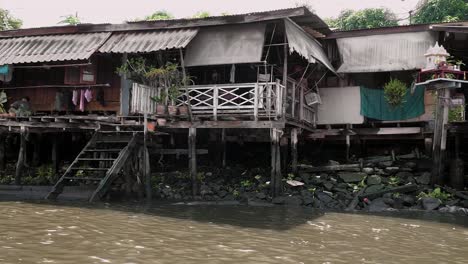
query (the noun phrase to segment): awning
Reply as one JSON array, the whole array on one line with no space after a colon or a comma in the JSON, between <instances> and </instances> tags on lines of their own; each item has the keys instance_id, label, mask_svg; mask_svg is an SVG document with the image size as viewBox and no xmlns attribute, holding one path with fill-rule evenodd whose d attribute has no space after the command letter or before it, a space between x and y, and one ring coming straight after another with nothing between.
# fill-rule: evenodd
<instances>
[{"instance_id":1,"label":"awning","mask_svg":"<svg viewBox=\"0 0 468 264\"><path fill-rule=\"evenodd\" d=\"M129 33L125 32L119 33L114 33L99 50L101 53L144 53L157 51L161 50L181 48L185 48L196 35L197 35L198 29L181 29L177 30L164 30L145 32L133 32Z\"/></svg>"},{"instance_id":2,"label":"awning","mask_svg":"<svg viewBox=\"0 0 468 264\"><path fill-rule=\"evenodd\" d=\"M0 65L9 64L31 63L56 61L79 60L84 60L89 59L94 52L108 39L111 33L91 33L87 34L76 34L56 35L36 36L13 38L0 39Z\"/></svg>"},{"instance_id":3,"label":"awning","mask_svg":"<svg viewBox=\"0 0 468 264\"><path fill-rule=\"evenodd\" d=\"M265 37L266 24L247 24L243 25L239 25L207 28L203 28L188 46L186 52L185 62L186 66L198 66L228 64L253 63L257 63L261 61L262 54Z\"/></svg>"},{"instance_id":4,"label":"awning","mask_svg":"<svg viewBox=\"0 0 468 264\"><path fill-rule=\"evenodd\" d=\"M293 50L303 57L308 60L309 63L316 63L316 59L320 62L325 66L331 71L335 73L335 70L329 60L318 41L314 38L308 34L298 25L290 19L286 18L284 20L289 47L292 54Z\"/></svg>"},{"instance_id":5,"label":"awning","mask_svg":"<svg viewBox=\"0 0 468 264\"><path fill-rule=\"evenodd\" d=\"M337 39L338 48L344 62L338 70L339 73L353 73L376 72L397 71L421 69L425 66L425 59L424 55L428 48L432 47L436 40L434 32L411 32L409 33L403 33L354 37Z\"/></svg>"}]
</instances>

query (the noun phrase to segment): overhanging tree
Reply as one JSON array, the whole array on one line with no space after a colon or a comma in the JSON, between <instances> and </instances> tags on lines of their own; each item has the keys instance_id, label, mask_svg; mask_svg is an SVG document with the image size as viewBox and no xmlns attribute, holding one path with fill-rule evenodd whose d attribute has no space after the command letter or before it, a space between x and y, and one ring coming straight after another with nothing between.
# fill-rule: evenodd
<instances>
[{"instance_id":1,"label":"overhanging tree","mask_svg":"<svg viewBox=\"0 0 468 264\"><path fill-rule=\"evenodd\" d=\"M414 18L414 23L426 23L449 22L454 22L468 19L468 5L467 1L463 0L426 0L419 6Z\"/></svg>"},{"instance_id":2,"label":"overhanging tree","mask_svg":"<svg viewBox=\"0 0 468 264\"><path fill-rule=\"evenodd\" d=\"M356 11L347 9L342 11L338 17L339 18L329 18L325 20L330 27L342 30L366 29L373 28L391 26L395 26L399 24L395 14L388 9L384 8L369 8L365 9Z\"/></svg>"},{"instance_id":3,"label":"overhanging tree","mask_svg":"<svg viewBox=\"0 0 468 264\"><path fill-rule=\"evenodd\" d=\"M174 17L172 14L164 10L159 10L150 15L145 17L144 20L148 21L163 20L173 19Z\"/></svg>"},{"instance_id":4,"label":"overhanging tree","mask_svg":"<svg viewBox=\"0 0 468 264\"><path fill-rule=\"evenodd\" d=\"M22 24L22 20L19 19L12 16L9 11L4 9L0 8L0 30L10 30L17 29L21 28Z\"/></svg>"}]
</instances>

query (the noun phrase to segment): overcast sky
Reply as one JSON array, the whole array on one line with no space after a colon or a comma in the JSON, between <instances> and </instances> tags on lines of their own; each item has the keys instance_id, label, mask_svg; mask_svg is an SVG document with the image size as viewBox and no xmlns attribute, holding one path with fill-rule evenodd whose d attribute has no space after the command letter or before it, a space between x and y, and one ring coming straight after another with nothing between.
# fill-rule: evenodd
<instances>
[{"instance_id":1,"label":"overcast sky","mask_svg":"<svg viewBox=\"0 0 468 264\"><path fill-rule=\"evenodd\" d=\"M143 17L157 10L167 10L178 18L189 17L199 11L207 11L214 15L218 15L224 12L234 14L294 7L298 3L309 3L321 18L337 16L342 9L361 9L371 7L387 7L396 13L399 18L407 18L409 10L413 9L420 0L294 0L125 0L28 0L0 0L0 7L11 11L14 16L22 19L24 23L23 28L30 27L53 26L63 19L64 15L77 13L83 22L92 23L119 23L139 17Z\"/></svg>"}]
</instances>

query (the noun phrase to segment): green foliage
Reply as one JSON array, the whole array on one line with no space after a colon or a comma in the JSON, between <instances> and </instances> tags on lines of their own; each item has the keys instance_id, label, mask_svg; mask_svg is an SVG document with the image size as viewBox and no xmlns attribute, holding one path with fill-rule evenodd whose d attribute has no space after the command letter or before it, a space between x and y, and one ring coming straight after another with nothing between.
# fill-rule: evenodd
<instances>
[{"instance_id":1,"label":"green foliage","mask_svg":"<svg viewBox=\"0 0 468 264\"><path fill-rule=\"evenodd\" d=\"M170 13L164 10L159 10L147 16L143 19L146 21L152 21L163 20L167 20L174 19L174 16Z\"/></svg>"},{"instance_id":2,"label":"green foliage","mask_svg":"<svg viewBox=\"0 0 468 264\"><path fill-rule=\"evenodd\" d=\"M464 115L465 107L461 105L454 107L449 109L449 113L448 120L450 122L457 122L464 121Z\"/></svg>"},{"instance_id":3,"label":"green foliage","mask_svg":"<svg viewBox=\"0 0 468 264\"><path fill-rule=\"evenodd\" d=\"M249 180L242 180L244 181L240 181L242 182L240 183L242 187L250 187L254 184Z\"/></svg>"},{"instance_id":4,"label":"green foliage","mask_svg":"<svg viewBox=\"0 0 468 264\"><path fill-rule=\"evenodd\" d=\"M341 11L340 15L336 18L326 18L325 20L329 27L344 30L365 29L398 25L397 19L395 14L388 9L384 8L369 8L365 9L356 11L348 9Z\"/></svg>"},{"instance_id":5,"label":"green foliage","mask_svg":"<svg viewBox=\"0 0 468 264\"><path fill-rule=\"evenodd\" d=\"M421 6L414 16L414 23L426 23L449 22L454 22L468 19L468 5L465 0L426 0Z\"/></svg>"},{"instance_id":6,"label":"green foliage","mask_svg":"<svg viewBox=\"0 0 468 264\"><path fill-rule=\"evenodd\" d=\"M64 19L58 23L61 24L76 25L81 24L81 21L77 14L74 15L70 14L71 15L62 16Z\"/></svg>"},{"instance_id":7,"label":"green foliage","mask_svg":"<svg viewBox=\"0 0 468 264\"><path fill-rule=\"evenodd\" d=\"M192 18L206 18L211 16L209 12L205 11L201 11L197 12L195 15L194 14Z\"/></svg>"},{"instance_id":8,"label":"green foliage","mask_svg":"<svg viewBox=\"0 0 468 264\"><path fill-rule=\"evenodd\" d=\"M398 186L400 184L401 180L400 181L399 177L393 176L389 178L388 184L392 186Z\"/></svg>"},{"instance_id":9,"label":"green foliage","mask_svg":"<svg viewBox=\"0 0 468 264\"><path fill-rule=\"evenodd\" d=\"M6 112L4 104L8 101L6 93L4 91L0 91L0 113L4 113Z\"/></svg>"},{"instance_id":10,"label":"green foliage","mask_svg":"<svg viewBox=\"0 0 468 264\"><path fill-rule=\"evenodd\" d=\"M12 16L9 11L4 9L0 8L0 30L12 30L21 28L23 22L19 19Z\"/></svg>"},{"instance_id":11,"label":"green foliage","mask_svg":"<svg viewBox=\"0 0 468 264\"><path fill-rule=\"evenodd\" d=\"M444 201L448 200L451 196L450 194L443 191L438 187L431 192L427 192L429 193L422 192L417 196L419 199L429 197L438 199L442 201Z\"/></svg>"},{"instance_id":12,"label":"green foliage","mask_svg":"<svg viewBox=\"0 0 468 264\"><path fill-rule=\"evenodd\" d=\"M392 78L389 82L384 85L384 94L385 98L390 106L395 107L399 106L404 103L404 97L406 96L407 90L406 84L401 81L397 79Z\"/></svg>"}]
</instances>

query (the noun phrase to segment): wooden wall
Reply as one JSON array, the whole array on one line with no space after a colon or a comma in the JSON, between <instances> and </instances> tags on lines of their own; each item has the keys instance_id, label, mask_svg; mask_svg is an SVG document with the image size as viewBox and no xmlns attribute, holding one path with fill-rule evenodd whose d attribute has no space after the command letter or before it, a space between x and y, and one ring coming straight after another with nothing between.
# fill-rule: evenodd
<instances>
[{"instance_id":1,"label":"wooden wall","mask_svg":"<svg viewBox=\"0 0 468 264\"><path fill-rule=\"evenodd\" d=\"M120 58L117 56L97 56L93 59L97 64L97 83L102 84L109 83L111 87L103 87L105 106L102 106L96 99L96 95L99 87L92 88L93 98L91 102L85 104L85 112L113 112L118 113L120 110L120 85L121 87L120 77L115 73L116 69L120 64ZM43 85L63 85L64 79L64 68L52 68L50 69L15 69L13 73L13 81L6 85L2 84L0 88L5 87L17 87ZM51 112L55 110L56 91L73 90L73 88L56 88L44 87L42 88L14 89L9 89L5 90L8 96L8 105L25 96L30 98L33 111L38 112ZM77 106L74 111L79 112L79 107Z\"/></svg>"}]
</instances>

